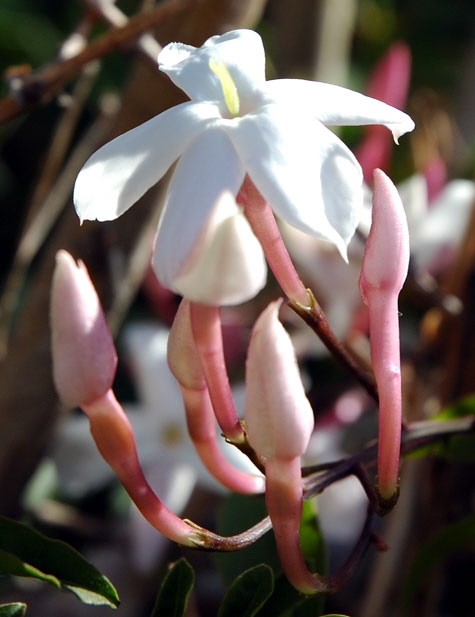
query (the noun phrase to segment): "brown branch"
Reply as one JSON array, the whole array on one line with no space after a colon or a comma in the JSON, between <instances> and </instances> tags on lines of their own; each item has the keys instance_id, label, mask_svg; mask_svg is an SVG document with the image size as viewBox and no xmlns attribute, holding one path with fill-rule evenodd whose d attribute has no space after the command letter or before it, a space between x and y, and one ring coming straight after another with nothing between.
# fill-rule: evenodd
<instances>
[{"instance_id":1,"label":"brown branch","mask_svg":"<svg viewBox=\"0 0 475 617\"><path fill-rule=\"evenodd\" d=\"M81 68L90 62L99 59L112 51L135 39L146 30L164 23L169 19L183 13L194 5L194 0L170 0L160 4L152 10L133 16L124 26L112 28L92 42L76 55L70 58L54 62L24 76L15 78L16 84L14 90L0 101L0 124L3 124L35 106L48 100L56 94L63 84L75 76Z\"/></svg>"},{"instance_id":2,"label":"brown branch","mask_svg":"<svg viewBox=\"0 0 475 617\"><path fill-rule=\"evenodd\" d=\"M311 290L307 289L311 305L310 307L304 306L297 302L288 300L287 303L312 329L316 333L335 359L348 369L366 390L375 401L378 402L378 394L376 384L372 374L358 363L350 353L343 346L334 333L322 309L315 298Z\"/></svg>"}]
</instances>

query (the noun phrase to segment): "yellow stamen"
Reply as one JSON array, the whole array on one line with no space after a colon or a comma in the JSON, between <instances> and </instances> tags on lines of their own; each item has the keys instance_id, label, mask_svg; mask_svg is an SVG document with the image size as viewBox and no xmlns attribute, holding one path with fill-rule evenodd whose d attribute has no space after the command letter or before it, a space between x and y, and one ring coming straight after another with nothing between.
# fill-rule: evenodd
<instances>
[{"instance_id":1,"label":"yellow stamen","mask_svg":"<svg viewBox=\"0 0 475 617\"><path fill-rule=\"evenodd\" d=\"M220 82L224 98L227 106L230 112L233 116L237 116L239 114L240 104L237 88L224 62L217 63L212 57L209 61L209 67L217 76Z\"/></svg>"}]
</instances>

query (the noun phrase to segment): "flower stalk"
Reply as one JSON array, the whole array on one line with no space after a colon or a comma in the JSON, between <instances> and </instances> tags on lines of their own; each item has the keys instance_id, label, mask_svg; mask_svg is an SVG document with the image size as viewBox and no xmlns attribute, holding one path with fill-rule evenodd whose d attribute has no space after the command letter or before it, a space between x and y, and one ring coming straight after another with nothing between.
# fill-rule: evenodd
<instances>
[{"instance_id":1,"label":"flower stalk","mask_svg":"<svg viewBox=\"0 0 475 617\"><path fill-rule=\"evenodd\" d=\"M279 285L290 301L299 303L303 306L309 305L309 299L307 291L296 271L285 245L273 213L269 205L259 192L247 174L237 196L237 202L243 206L246 217L261 245L268 263Z\"/></svg>"}]
</instances>

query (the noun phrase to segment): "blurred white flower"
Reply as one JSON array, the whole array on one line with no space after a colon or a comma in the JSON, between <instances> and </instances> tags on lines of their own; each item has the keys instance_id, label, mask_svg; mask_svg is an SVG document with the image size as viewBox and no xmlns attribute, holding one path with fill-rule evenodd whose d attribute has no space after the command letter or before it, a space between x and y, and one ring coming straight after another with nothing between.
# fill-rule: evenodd
<instances>
[{"instance_id":1,"label":"blurred white flower","mask_svg":"<svg viewBox=\"0 0 475 617\"><path fill-rule=\"evenodd\" d=\"M455 250L463 238L475 200L475 183L469 180L457 179L448 182L436 196L433 200L429 201L426 180L422 175L416 174L397 187L399 191L407 213L410 232L411 256L414 265L418 272L428 271L432 274L437 274L447 267L454 255Z\"/></svg>"},{"instance_id":2,"label":"blurred white flower","mask_svg":"<svg viewBox=\"0 0 475 617\"><path fill-rule=\"evenodd\" d=\"M167 365L167 346L168 330L152 323L141 323L128 326L124 334L124 340L130 360L139 399L137 404L123 405L134 430L141 464L148 475L158 476L160 484L158 491L163 502L174 511L181 510L187 502L196 483L214 491L226 491L219 483L212 478L201 462L188 435L180 390ZM116 476L99 454L90 436L88 419L82 415L68 417L60 426L52 451L53 459L56 463L61 489L71 496L78 497L100 488ZM234 447L221 440L224 454L233 464L244 471L256 471L248 459ZM174 478L176 474L184 478L183 482L175 483L166 480ZM158 474L153 473L154 468L158 470ZM183 495L176 493L182 489Z\"/></svg>"}]
</instances>

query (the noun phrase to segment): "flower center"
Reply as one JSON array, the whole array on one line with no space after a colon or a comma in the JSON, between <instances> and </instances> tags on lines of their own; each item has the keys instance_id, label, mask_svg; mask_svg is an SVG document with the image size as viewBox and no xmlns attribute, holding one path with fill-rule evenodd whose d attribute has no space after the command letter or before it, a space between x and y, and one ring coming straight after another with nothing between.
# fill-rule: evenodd
<instances>
[{"instance_id":1,"label":"flower center","mask_svg":"<svg viewBox=\"0 0 475 617\"><path fill-rule=\"evenodd\" d=\"M209 67L217 76L220 82L225 102L228 109L232 116L236 116L239 114L240 104L237 88L224 62L217 63L213 58L210 58L209 63Z\"/></svg>"}]
</instances>

